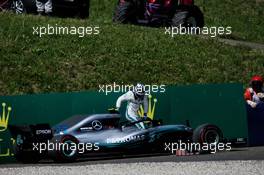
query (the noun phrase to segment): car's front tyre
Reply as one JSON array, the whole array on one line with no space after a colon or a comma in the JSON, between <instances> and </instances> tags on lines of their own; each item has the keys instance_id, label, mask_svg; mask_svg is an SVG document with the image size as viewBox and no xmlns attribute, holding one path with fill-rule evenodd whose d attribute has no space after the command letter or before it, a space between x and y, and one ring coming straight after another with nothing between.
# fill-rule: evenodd
<instances>
[{"instance_id":1,"label":"car's front tyre","mask_svg":"<svg viewBox=\"0 0 264 175\"><path fill-rule=\"evenodd\" d=\"M223 134L219 127L215 126L217 125L209 124L204 124L199 126L194 130L193 134L193 138L192 136L193 143L198 143L202 145L205 144L215 144L215 146L222 142L223 140ZM210 152L210 150L200 150L201 153L205 153Z\"/></svg>"}]
</instances>

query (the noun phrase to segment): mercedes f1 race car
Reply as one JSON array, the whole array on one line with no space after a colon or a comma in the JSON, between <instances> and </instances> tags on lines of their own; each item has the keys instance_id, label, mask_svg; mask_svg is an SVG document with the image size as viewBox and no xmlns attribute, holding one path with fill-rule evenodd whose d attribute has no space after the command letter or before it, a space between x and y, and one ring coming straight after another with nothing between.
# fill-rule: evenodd
<instances>
[{"instance_id":1,"label":"mercedes f1 race car","mask_svg":"<svg viewBox=\"0 0 264 175\"><path fill-rule=\"evenodd\" d=\"M26 163L30 163L37 162L42 159L52 159L58 162L67 162L82 158L101 157L109 156L113 157L116 156L143 155L157 153L165 153L165 143L190 142L196 142L217 143L221 141L223 137L221 130L216 125L206 124L200 126L194 130L188 126L184 125L162 125L162 121L157 120L143 119L132 123L130 122L120 122L120 114L95 114L93 115L80 115L69 118L51 128L48 124L42 124L22 126L9 125L9 129L12 136L16 141L14 148L14 153L17 160ZM146 129L140 129L135 126L142 121L144 124Z\"/></svg>"},{"instance_id":2,"label":"mercedes f1 race car","mask_svg":"<svg viewBox=\"0 0 264 175\"><path fill-rule=\"evenodd\" d=\"M85 18L89 17L89 4L90 0L54 0L56 1L52 1L53 7L53 13L54 15L64 17L68 17L77 16L81 18ZM14 11L16 14L29 13L36 14L37 12L36 5L36 1L34 0L0 0L0 11L3 9Z\"/></svg>"},{"instance_id":3,"label":"mercedes f1 race car","mask_svg":"<svg viewBox=\"0 0 264 175\"><path fill-rule=\"evenodd\" d=\"M195 5L193 0L119 0L115 9L113 19L114 22L123 23L127 23L140 24L152 26L171 26L180 27L178 26L187 27L197 27L202 28L204 25L204 19L203 14L199 8Z\"/></svg>"}]
</instances>

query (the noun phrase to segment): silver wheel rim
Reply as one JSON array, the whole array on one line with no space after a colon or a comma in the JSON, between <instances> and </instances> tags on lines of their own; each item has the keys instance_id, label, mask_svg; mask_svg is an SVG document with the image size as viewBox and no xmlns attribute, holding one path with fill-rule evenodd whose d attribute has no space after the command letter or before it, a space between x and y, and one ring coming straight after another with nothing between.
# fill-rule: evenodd
<instances>
[{"instance_id":1,"label":"silver wheel rim","mask_svg":"<svg viewBox=\"0 0 264 175\"><path fill-rule=\"evenodd\" d=\"M220 139L220 137L218 133L216 133L218 132L214 130L210 130L206 132L205 135L205 142L208 143L219 143Z\"/></svg>"},{"instance_id":2,"label":"silver wheel rim","mask_svg":"<svg viewBox=\"0 0 264 175\"><path fill-rule=\"evenodd\" d=\"M64 142L64 144L68 144L69 146L70 147L66 150L63 150L63 154L68 157L70 157L74 156L77 150L71 149L70 146L76 143L72 142L74 141L68 140Z\"/></svg>"},{"instance_id":3,"label":"silver wheel rim","mask_svg":"<svg viewBox=\"0 0 264 175\"><path fill-rule=\"evenodd\" d=\"M13 0L11 5L11 9L17 14L22 14L24 11L24 5L22 1L23 0Z\"/></svg>"}]
</instances>

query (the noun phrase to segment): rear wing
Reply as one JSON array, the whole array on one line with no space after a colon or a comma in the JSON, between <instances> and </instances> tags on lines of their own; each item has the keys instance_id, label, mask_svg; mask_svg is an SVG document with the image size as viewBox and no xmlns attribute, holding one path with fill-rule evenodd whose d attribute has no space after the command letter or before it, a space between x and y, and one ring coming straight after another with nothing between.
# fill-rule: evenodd
<instances>
[{"instance_id":1,"label":"rear wing","mask_svg":"<svg viewBox=\"0 0 264 175\"><path fill-rule=\"evenodd\" d=\"M53 132L49 124L37 124L35 125L9 125L8 127L12 137L15 139L16 139L18 135L22 136L22 137L31 142L40 142L50 140L53 136Z\"/></svg>"}]
</instances>

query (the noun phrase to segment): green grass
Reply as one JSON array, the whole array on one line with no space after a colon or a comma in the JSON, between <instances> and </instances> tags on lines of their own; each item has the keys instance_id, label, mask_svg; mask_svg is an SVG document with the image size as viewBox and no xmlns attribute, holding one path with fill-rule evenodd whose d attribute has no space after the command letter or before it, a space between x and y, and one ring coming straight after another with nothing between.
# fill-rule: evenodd
<instances>
[{"instance_id":1,"label":"green grass","mask_svg":"<svg viewBox=\"0 0 264 175\"><path fill-rule=\"evenodd\" d=\"M257 0L260 3L256 3L256 0L217 0L210 1L204 0L195 0L196 4L200 7L204 13L205 17L205 22L207 26L232 26L232 34L230 38L257 42L264 43L264 19L263 21L264 13L264 0Z\"/></svg>"},{"instance_id":2,"label":"green grass","mask_svg":"<svg viewBox=\"0 0 264 175\"><path fill-rule=\"evenodd\" d=\"M89 20L68 19L50 18L27 15L15 15L8 13L0 13L0 85L0 95L48 92L59 92L80 91L92 89L97 89L99 84L111 83L115 82L124 83L134 83L138 81L150 84L162 83L167 84L217 83L235 82L239 82L247 85L250 77L254 74L263 74L264 62L264 52L241 47L232 47L219 42L214 39L207 40L194 36L178 36L171 38L164 34L164 29L159 29L128 25L118 25L111 22L113 8L115 3L109 0L92 0L91 9L91 16ZM41 38L32 34L33 30L32 27L46 25L46 24L68 26L100 26L100 35L87 36L82 38L73 35L53 36L45 36ZM250 35L244 35L246 31L238 26L243 24L238 22L237 26L240 30L238 37L243 36L252 36L250 39L258 41L258 33ZM206 19L210 24L216 24L213 17L206 15ZM228 19L224 20L224 24L228 25ZM232 2L230 1L220 1L223 2Z\"/></svg>"},{"instance_id":3,"label":"green grass","mask_svg":"<svg viewBox=\"0 0 264 175\"><path fill-rule=\"evenodd\" d=\"M204 14L206 26L218 27L223 26L225 27L230 26L232 27L232 35L227 37L242 40L264 43L264 19L263 21L264 13L264 0L257 0L260 3L256 3L256 0L212 0L211 1L205 0L194 0L196 5L200 7ZM113 10L116 4L117 0L97 0L99 1L92 0L91 7L92 7L91 14L91 21L98 22L111 23L112 16Z\"/></svg>"}]
</instances>

